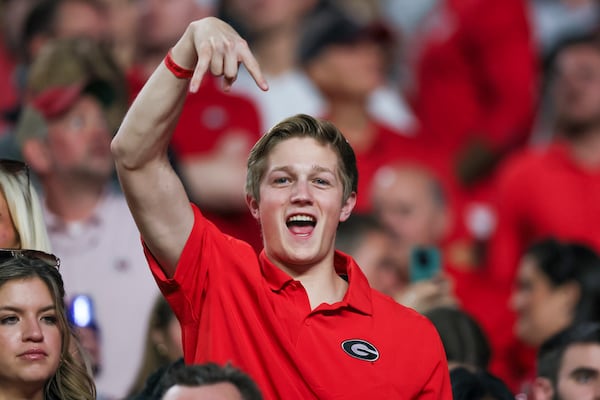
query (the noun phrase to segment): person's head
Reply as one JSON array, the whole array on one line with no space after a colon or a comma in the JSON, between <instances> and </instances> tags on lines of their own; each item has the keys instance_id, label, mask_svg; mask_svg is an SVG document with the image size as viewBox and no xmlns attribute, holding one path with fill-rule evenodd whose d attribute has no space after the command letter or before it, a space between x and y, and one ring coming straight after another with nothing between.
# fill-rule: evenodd
<instances>
[{"instance_id":1,"label":"person's head","mask_svg":"<svg viewBox=\"0 0 600 400\"><path fill-rule=\"evenodd\" d=\"M175 365L164 374L156 391L158 399L165 400L207 399L216 400L262 400L262 396L257 386L249 376L240 370L228 364L223 366L213 363L186 365L181 363Z\"/></svg>"},{"instance_id":2,"label":"person's head","mask_svg":"<svg viewBox=\"0 0 600 400\"><path fill-rule=\"evenodd\" d=\"M484 370L472 371L466 368L461 367L450 370L450 378L454 400L514 400L514 396L503 381L488 372Z\"/></svg>"},{"instance_id":3,"label":"person's head","mask_svg":"<svg viewBox=\"0 0 600 400\"><path fill-rule=\"evenodd\" d=\"M146 335L143 359L132 387L129 391L131 395L141 392L148 378L154 371L175 361L183 356L183 350L180 324L167 301L162 295L158 295L151 312Z\"/></svg>"},{"instance_id":4,"label":"person's head","mask_svg":"<svg viewBox=\"0 0 600 400\"><path fill-rule=\"evenodd\" d=\"M150 52L164 53L177 42L187 27L192 21L215 14L218 0L138 0L139 7L138 42L143 51Z\"/></svg>"},{"instance_id":5,"label":"person's head","mask_svg":"<svg viewBox=\"0 0 600 400\"><path fill-rule=\"evenodd\" d=\"M243 36L248 38L251 43L255 39L269 38L281 33L282 30L294 30L300 27L303 18L310 9L315 6L318 0L222 0L221 12L223 11L225 19L229 20L236 29L244 34Z\"/></svg>"},{"instance_id":6,"label":"person's head","mask_svg":"<svg viewBox=\"0 0 600 400\"><path fill-rule=\"evenodd\" d=\"M300 113L282 121L261 137L252 149L248 158L246 188L247 202L253 216L260 222L267 254L278 264L306 264L309 258L333 255L335 232L339 223L349 217L355 204L358 179L356 160L353 149L341 133L333 124ZM302 254L296 253L302 247ZM291 257L284 261L281 257Z\"/></svg>"},{"instance_id":7,"label":"person's head","mask_svg":"<svg viewBox=\"0 0 600 400\"><path fill-rule=\"evenodd\" d=\"M34 60L42 47L49 41L59 38L85 37L107 44L110 40L110 33L107 18L107 9L102 0L42 0L31 9L24 23L24 37L26 57L29 61Z\"/></svg>"},{"instance_id":8,"label":"person's head","mask_svg":"<svg viewBox=\"0 0 600 400\"><path fill-rule=\"evenodd\" d=\"M552 67L554 112L556 116L557 128L561 134L575 138L588 131L600 127L600 39L596 35L570 38L560 45L555 54Z\"/></svg>"},{"instance_id":9,"label":"person's head","mask_svg":"<svg viewBox=\"0 0 600 400\"><path fill-rule=\"evenodd\" d=\"M371 215L363 214L355 214L340 224L336 236L336 248L352 257L361 268L373 288L391 296L408 283L408 277L400 271L392 255L393 242L390 232Z\"/></svg>"},{"instance_id":10,"label":"person's head","mask_svg":"<svg viewBox=\"0 0 600 400\"><path fill-rule=\"evenodd\" d=\"M325 3L329 5L319 7L307 16L303 26L298 53L299 61L310 78L329 101L343 100L344 101L353 100L366 103L368 96L384 82L386 73L386 61L385 44L391 43L392 35L381 22L374 21L366 24L353 18L349 13L333 4Z\"/></svg>"},{"instance_id":11,"label":"person's head","mask_svg":"<svg viewBox=\"0 0 600 400\"><path fill-rule=\"evenodd\" d=\"M598 322L575 325L562 335L558 341L554 340L544 343L537 355L537 377L534 382L532 390L536 400L573 400L600 399L600 326Z\"/></svg>"},{"instance_id":12,"label":"person's head","mask_svg":"<svg viewBox=\"0 0 600 400\"><path fill-rule=\"evenodd\" d=\"M92 379L81 364L70 351L73 337L64 307L64 291L63 282L58 269L58 259L50 254L32 250L11 250L1 249L0 254L0 332L0 376L2 397L17 395L24 398L35 398L45 392L45 398L68 399L95 399L95 388Z\"/></svg>"},{"instance_id":13,"label":"person's head","mask_svg":"<svg viewBox=\"0 0 600 400\"><path fill-rule=\"evenodd\" d=\"M511 298L511 305L517 314L515 330L517 336L530 345L539 346L546 340L574 323L592 320L600 320L600 257L590 248L581 244L560 242L554 239L544 239L534 244L526 250L518 269L515 289Z\"/></svg>"},{"instance_id":14,"label":"person's head","mask_svg":"<svg viewBox=\"0 0 600 400\"><path fill-rule=\"evenodd\" d=\"M117 119L122 116L123 86L117 86L122 77L112 57L94 41L82 38L53 41L45 46L32 65L28 78L25 105L18 122L15 135L24 158L46 187L49 177L59 180L78 180L82 182L108 182L114 169L110 150L111 131L117 126Z\"/></svg>"},{"instance_id":15,"label":"person's head","mask_svg":"<svg viewBox=\"0 0 600 400\"><path fill-rule=\"evenodd\" d=\"M491 356L491 348L487 337L479 325L469 314L455 307L437 307L425 312L424 315L433 323L439 334L443 344L450 369L460 366L475 370L486 370L488 366Z\"/></svg>"},{"instance_id":16,"label":"person's head","mask_svg":"<svg viewBox=\"0 0 600 400\"><path fill-rule=\"evenodd\" d=\"M425 168L417 165L401 164L394 164L381 168L376 174L371 189L372 200L375 213L382 222L394 233L396 251L400 261L407 266L409 262L411 250L417 246L436 246L440 244L449 230L450 222L449 209L443 187L437 178Z\"/></svg>"},{"instance_id":17,"label":"person's head","mask_svg":"<svg viewBox=\"0 0 600 400\"><path fill-rule=\"evenodd\" d=\"M25 248L46 251L50 251L50 244L37 193L30 179L27 165L17 160L0 159L0 248Z\"/></svg>"}]
</instances>

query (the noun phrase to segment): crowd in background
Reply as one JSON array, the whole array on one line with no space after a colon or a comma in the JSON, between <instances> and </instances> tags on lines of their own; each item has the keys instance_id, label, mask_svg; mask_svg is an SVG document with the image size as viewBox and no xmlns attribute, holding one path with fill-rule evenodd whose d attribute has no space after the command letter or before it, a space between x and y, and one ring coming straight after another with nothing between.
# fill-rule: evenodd
<instances>
[{"instance_id":1,"label":"crowd in background","mask_svg":"<svg viewBox=\"0 0 600 400\"><path fill-rule=\"evenodd\" d=\"M221 230L249 242L258 253L262 246L258 225L248 212L244 197L247 154L256 140L279 120L302 112L334 122L355 150L359 172L358 201L353 216L339 227L336 246L356 259L373 287L429 317L440 332L450 366L491 373L515 394L535 392L537 349L562 338L572 325L600 319L600 3L591 0L5 0L0 3L0 158L24 160L37 190L50 243L38 248L59 256L70 316L91 359L99 395L110 399L136 395L153 372L181 358L180 328L158 293L144 257L139 234L117 182L109 142L133 99L191 21L217 15L235 27L247 40L268 81L271 90L262 93L243 69L229 92L223 92L218 78L204 77L202 94L188 94L171 142L171 160L190 197ZM417 250L423 250L433 275L416 278ZM83 309L75 306L80 294L87 300ZM2 182L6 204L11 193Z\"/></svg>"}]
</instances>

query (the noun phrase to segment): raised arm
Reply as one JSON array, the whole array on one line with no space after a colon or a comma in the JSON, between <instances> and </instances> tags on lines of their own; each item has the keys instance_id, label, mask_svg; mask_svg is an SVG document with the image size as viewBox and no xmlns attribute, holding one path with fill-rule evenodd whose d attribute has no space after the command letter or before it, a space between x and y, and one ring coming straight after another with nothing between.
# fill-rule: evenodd
<instances>
[{"instance_id":1,"label":"raised arm","mask_svg":"<svg viewBox=\"0 0 600 400\"><path fill-rule=\"evenodd\" d=\"M205 73L209 72L215 75L224 77L223 90L229 90L237 75L239 63L243 63L261 89L266 90L267 86L257 63L244 40L227 24L212 17L190 23L183 35L171 51L172 60L181 67L195 70L191 81L178 78L162 63L158 66L133 103L112 143L112 149L120 182L137 225L149 249L160 264L167 276L172 277L181 253L194 222L194 216L181 181L172 168L167 157L167 148L186 96L186 90L196 92Z\"/></svg>"}]
</instances>

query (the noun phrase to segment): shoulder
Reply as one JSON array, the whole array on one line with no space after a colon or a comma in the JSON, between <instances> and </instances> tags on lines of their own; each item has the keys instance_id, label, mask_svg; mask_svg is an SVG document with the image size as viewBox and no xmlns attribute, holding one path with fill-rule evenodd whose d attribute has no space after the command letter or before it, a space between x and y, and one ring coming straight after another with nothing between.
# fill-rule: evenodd
<instances>
[{"instance_id":1,"label":"shoulder","mask_svg":"<svg viewBox=\"0 0 600 400\"><path fill-rule=\"evenodd\" d=\"M399 303L392 298L373 289L372 290L373 313L375 318L379 318L392 329L396 329L407 334L415 333L419 335L424 335L429 337L431 335L437 336L437 332L431 322L424 316L413 309L405 306Z\"/></svg>"}]
</instances>

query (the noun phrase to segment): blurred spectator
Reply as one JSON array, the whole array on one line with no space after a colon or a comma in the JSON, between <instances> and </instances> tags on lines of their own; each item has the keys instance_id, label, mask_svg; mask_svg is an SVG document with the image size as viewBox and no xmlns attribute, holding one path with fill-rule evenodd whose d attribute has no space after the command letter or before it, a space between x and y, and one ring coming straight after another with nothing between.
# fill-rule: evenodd
<instances>
[{"instance_id":1,"label":"blurred spectator","mask_svg":"<svg viewBox=\"0 0 600 400\"><path fill-rule=\"evenodd\" d=\"M26 88L30 65L47 43L60 38L77 38L84 37L96 42L87 52L95 54L86 58L87 64L83 66L84 70L89 69L91 73L114 83L115 90L119 92L113 104L108 111L111 130L116 130L124 114L123 110L127 104L127 97L120 93L127 93L127 88L119 66L112 57L108 45L110 41L110 34L106 20L106 9L101 0L41 0L34 5L24 19L21 49L18 68L17 83L21 103L26 100L28 90L37 90L37 85L46 85L43 81L36 82L33 87ZM12 129L0 142L0 156L18 158L20 154L14 138ZM51 78L57 84L69 79L72 71L56 69L56 77ZM21 111L21 104L10 113L16 120Z\"/></svg>"},{"instance_id":2,"label":"blurred spectator","mask_svg":"<svg viewBox=\"0 0 600 400\"><path fill-rule=\"evenodd\" d=\"M426 302L427 297L447 299L450 293L463 310L475 319L489 338L493 353L490 370L504 380L513 368L509 361L511 355L508 350L514 341L511 325L512 319L506 304L507 300L505 293L492 285L476 268L478 264L478 255L475 248L453 233L452 225L456 223L455 210L456 199L448 196L447 184L443 183L433 171L422 166L408 163L396 163L381 169L377 174L370 192L372 197L376 215L394 235L394 250L395 256L402 271L409 271L412 251L418 247L429 247L438 248L441 254L442 274L435 279L422 282L411 286L409 290L397 297L400 302L407 305Z\"/></svg>"},{"instance_id":3,"label":"blurred spectator","mask_svg":"<svg viewBox=\"0 0 600 400\"><path fill-rule=\"evenodd\" d=\"M170 368L161 379L151 399L156 400L182 400L186 399L225 400L262 400L261 392L250 376L238 369L228 364L223 366L213 363L209 363L193 365L185 365L181 363Z\"/></svg>"},{"instance_id":4,"label":"blurred spectator","mask_svg":"<svg viewBox=\"0 0 600 400\"><path fill-rule=\"evenodd\" d=\"M514 400L514 396L504 382L497 377L485 371L471 371L463 367L459 367L450 371L450 377L452 386L453 400Z\"/></svg>"},{"instance_id":5,"label":"blurred spectator","mask_svg":"<svg viewBox=\"0 0 600 400\"><path fill-rule=\"evenodd\" d=\"M21 161L14 160L0 159L0 248L18 248L39 250L49 252L51 247L42 213L42 208L36 191L29 176L29 167Z\"/></svg>"},{"instance_id":6,"label":"blurred spectator","mask_svg":"<svg viewBox=\"0 0 600 400\"><path fill-rule=\"evenodd\" d=\"M460 367L468 369L472 371L487 371L491 357L491 348L487 337L477 322L468 314L456 307L444 307L433 308L423 313L434 325L440 335L447 357L449 369Z\"/></svg>"},{"instance_id":7,"label":"blurred spectator","mask_svg":"<svg viewBox=\"0 0 600 400\"><path fill-rule=\"evenodd\" d=\"M510 303L516 314L516 321L514 331L517 337L534 349L538 348L543 343L553 337L559 335L571 325L587 321L600 321L600 259L596 253L586 246L576 243L562 243L550 238L533 244L526 252L519 267L515 288ZM515 362L514 371L521 376L525 393L529 391L529 386L533 381L535 369L532 351L522 351L513 355Z\"/></svg>"},{"instance_id":8,"label":"blurred spectator","mask_svg":"<svg viewBox=\"0 0 600 400\"><path fill-rule=\"evenodd\" d=\"M132 219L123 196L110 188L114 167L110 151L111 129L111 118L118 115L120 88L113 83L119 79L99 74L102 65L112 65L104 57L109 55L98 49L97 43L87 38L57 40L47 44L36 58L30 70L27 88L27 102L18 124L16 136L24 157L39 179L44 193L43 207L52 247L62 260L61 270L68 295L87 294L95 301L99 324L102 328L102 365L96 381L100 393L118 397L123 395L134 374L142 352L141 340L153 298L157 292L154 284L147 274L139 233Z\"/></svg>"},{"instance_id":9,"label":"blurred spectator","mask_svg":"<svg viewBox=\"0 0 600 400\"><path fill-rule=\"evenodd\" d=\"M368 108L369 96L385 82L385 59L384 46L390 44L393 39L392 33L379 23L374 22L369 25L362 26L339 8L331 4L319 8L314 12L310 13L303 28L300 45L300 62L307 75L321 92L327 104L320 112L321 116L333 122L342 132L353 148L357 159L357 165L360 177L358 189L358 193L367 193L376 172L381 166L404 157L414 157L414 139L405 137L402 133L377 121ZM370 196L358 195L355 212L371 212Z\"/></svg>"},{"instance_id":10,"label":"blurred spectator","mask_svg":"<svg viewBox=\"0 0 600 400\"><path fill-rule=\"evenodd\" d=\"M19 107L20 100L20 77L19 62L23 55L23 50L24 44L22 36L24 21L29 11L39 0L8 0L0 2L0 93L3 93L0 97L0 139L8 132L14 123L15 115ZM2 156L8 155L3 152Z\"/></svg>"},{"instance_id":11,"label":"blurred spectator","mask_svg":"<svg viewBox=\"0 0 600 400\"><path fill-rule=\"evenodd\" d=\"M126 0L102 0L106 5L108 28L110 35L110 46L116 60L123 70L127 70L133 65L136 53L137 43L138 41L137 36L139 19L138 12L139 12L138 1Z\"/></svg>"},{"instance_id":12,"label":"blurred spectator","mask_svg":"<svg viewBox=\"0 0 600 400\"><path fill-rule=\"evenodd\" d=\"M137 394L141 394L143 389L151 375L156 372L167 367L179 359L183 357L181 330L180 324L166 300L162 295L158 295L154 303L147 328L143 358L136 377L131 388L129 389L128 398Z\"/></svg>"},{"instance_id":13,"label":"blurred spectator","mask_svg":"<svg viewBox=\"0 0 600 400\"><path fill-rule=\"evenodd\" d=\"M392 254L394 243L390 232L373 216L365 214L353 214L345 221L339 224L336 236L336 249L341 251L353 257L367 278L371 287L387 295L392 296L409 284L407 271L402 270L397 266Z\"/></svg>"},{"instance_id":14,"label":"blurred spectator","mask_svg":"<svg viewBox=\"0 0 600 400\"><path fill-rule=\"evenodd\" d=\"M261 136L260 117L255 105L248 99L240 95L223 92L219 87L219 79L207 75L202 82L202 93L188 93L171 142L174 161L191 200L202 207L206 215L224 232L248 242L257 250L262 248L258 225L248 211L245 201L244 188L246 172L246 157L253 143ZM135 96L149 76L193 20L216 14L217 0L198 1L194 0L141 0L139 4L140 10L139 36L140 54L128 77L133 96Z\"/></svg>"},{"instance_id":15,"label":"blurred spectator","mask_svg":"<svg viewBox=\"0 0 600 400\"><path fill-rule=\"evenodd\" d=\"M557 51L553 69L555 77L553 91L555 125L554 140L546 146L524 150L518 153L501 168L497 192L498 225L490 243L489 260L489 271L495 282L506 287L512 284L519 258L526 247L546 236L585 243L600 252L600 236L597 231L600 224L600 41L594 35L570 39Z\"/></svg>"},{"instance_id":16,"label":"blurred spectator","mask_svg":"<svg viewBox=\"0 0 600 400\"><path fill-rule=\"evenodd\" d=\"M539 53L545 58L549 55L556 45L566 38L571 36L592 33L598 29L600 22L600 4L595 0L528 0L530 5L532 25Z\"/></svg>"},{"instance_id":17,"label":"blurred spectator","mask_svg":"<svg viewBox=\"0 0 600 400\"><path fill-rule=\"evenodd\" d=\"M323 102L316 88L299 68L297 52L304 17L316 6L318 0L222 0L220 10L222 17L236 28L247 41L255 57L261 66L269 85L269 92L262 92L256 88L253 80L245 69L241 69L236 84L232 87L233 91L250 97L257 106L261 117L261 132L265 132L282 119L298 113L305 113L311 115L319 115L323 109Z\"/></svg>"},{"instance_id":18,"label":"blurred spectator","mask_svg":"<svg viewBox=\"0 0 600 400\"><path fill-rule=\"evenodd\" d=\"M415 87L409 88L415 113L420 125L418 132L427 143L442 150L449 170L455 173L464 187L469 187L479 182L485 183L498 160L525 143L529 135L536 105L537 73L536 51L528 18L528 10L524 0L477 0L473 1L439 0L429 11L413 36L409 50L411 62L410 78Z\"/></svg>"},{"instance_id":19,"label":"blurred spectator","mask_svg":"<svg viewBox=\"0 0 600 400\"><path fill-rule=\"evenodd\" d=\"M515 333L528 344L538 347L545 341L570 325L586 321L600 321L600 258L592 249L577 243L563 243L549 238L533 244L525 253L518 271L515 291L511 299L511 304L517 315Z\"/></svg>"},{"instance_id":20,"label":"blurred spectator","mask_svg":"<svg viewBox=\"0 0 600 400\"><path fill-rule=\"evenodd\" d=\"M538 368L537 376L533 389L534 400L569 400L596 399L600 398L600 323L582 323L571 327L559 341L552 340L544 344L540 350L537 358Z\"/></svg>"}]
</instances>

